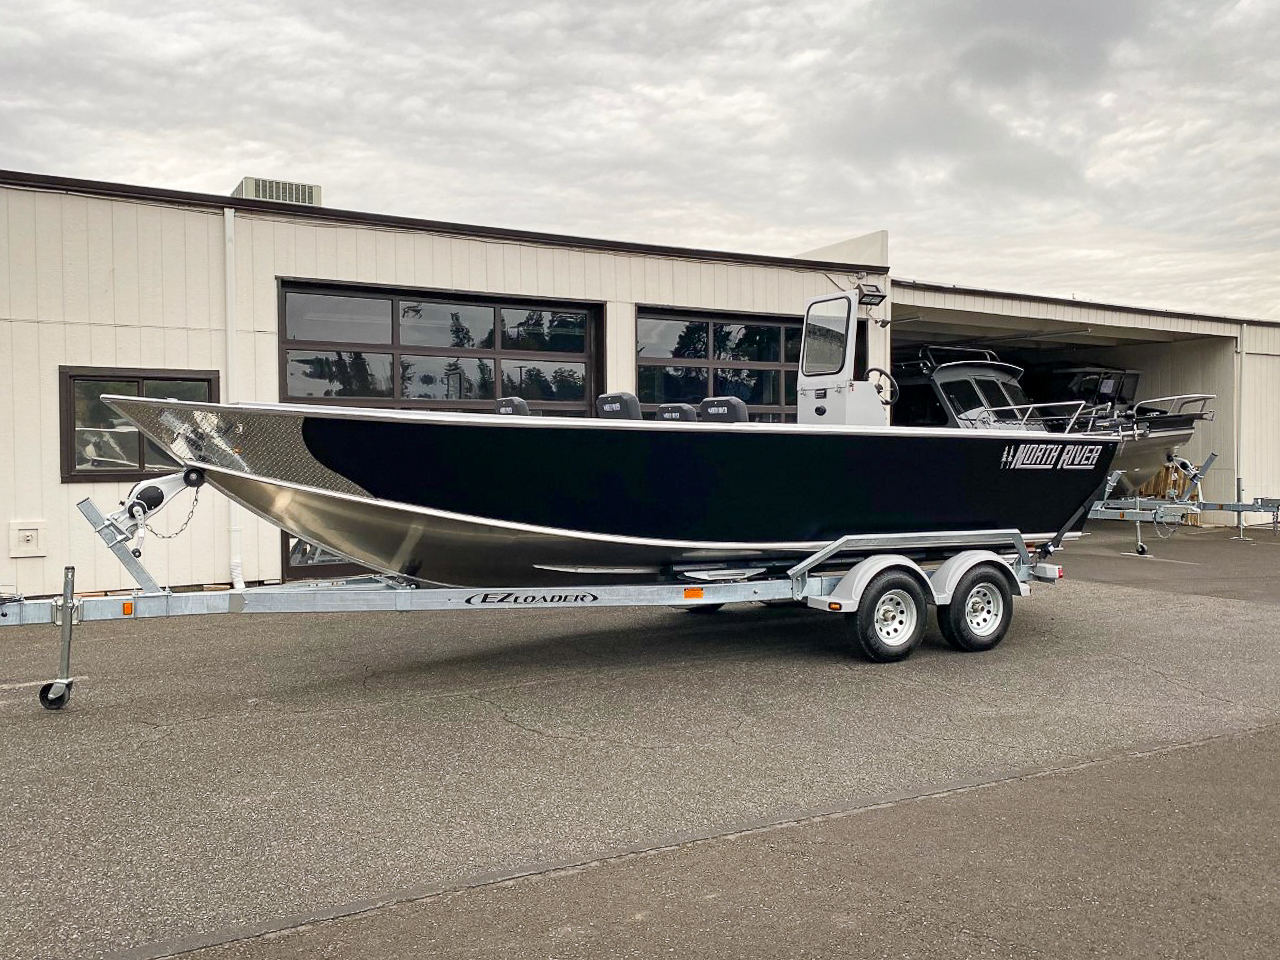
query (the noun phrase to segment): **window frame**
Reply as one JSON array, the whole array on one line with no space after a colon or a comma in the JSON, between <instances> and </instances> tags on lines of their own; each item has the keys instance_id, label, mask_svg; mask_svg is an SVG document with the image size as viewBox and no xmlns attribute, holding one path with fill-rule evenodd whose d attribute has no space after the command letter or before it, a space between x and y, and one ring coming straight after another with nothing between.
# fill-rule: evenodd
<instances>
[{"instance_id":1,"label":"window frame","mask_svg":"<svg viewBox=\"0 0 1280 960\"><path fill-rule=\"evenodd\" d=\"M787 358L787 334L789 330L803 332L803 318L791 315L696 310L639 304L636 308L637 325L631 348L636 366L636 380L638 393L641 367L701 368L706 371L708 396L715 396L715 377L719 370L747 370L774 371L778 372L779 402L772 404L748 404L748 415L753 418L764 415L776 416L780 422L795 422L798 414L798 404L787 404L787 377L799 378L799 361L789 362ZM707 331L707 358L666 357L646 357L639 355L639 323L641 319L685 323L704 323L709 325ZM779 359L775 361L719 360L715 358L714 324L769 326L779 328ZM642 401L641 412L653 415L661 404Z\"/></svg>"},{"instance_id":2,"label":"window frame","mask_svg":"<svg viewBox=\"0 0 1280 960\"><path fill-rule=\"evenodd\" d=\"M802 322L806 333L809 322L809 313L820 303L842 302L844 306L843 329L841 341L840 361L833 369L808 370L809 339L806 335L802 341L799 367L805 377L836 376L842 373L847 363L848 348L851 323L856 321L856 312L849 297L841 296L834 296L809 304Z\"/></svg>"},{"instance_id":3,"label":"window frame","mask_svg":"<svg viewBox=\"0 0 1280 960\"><path fill-rule=\"evenodd\" d=\"M316 282L282 277L278 283L278 387L280 402L293 404L338 405L368 408L418 410L446 410L493 413L495 400L502 396L502 361L527 360L582 364L585 372L583 401L527 400L532 411L562 412L587 417L595 416L594 400L604 379L603 304L597 301L528 297L359 283ZM392 312L392 337L390 343L359 343L350 341L289 340L286 326L288 293L391 300ZM392 366L392 397L295 397L288 393L288 350L334 351L390 354ZM401 340L400 319L402 301L465 304L493 308L495 327L493 348L468 348L403 344ZM455 400L434 400L399 396L400 384L397 374L400 356L458 357L493 361L495 397L491 399ZM582 353L506 349L502 348L501 315L503 309L558 311L586 314Z\"/></svg>"},{"instance_id":4,"label":"window frame","mask_svg":"<svg viewBox=\"0 0 1280 960\"><path fill-rule=\"evenodd\" d=\"M203 382L209 386L209 403L220 403L220 371L165 368L145 368L60 365L58 369L59 379L59 412L60 470L62 483L135 482L161 475L145 468L146 439L140 435L139 446L140 469L88 471L78 470L75 465L74 444L75 414L74 383L85 381L136 381L141 397L143 381L155 380Z\"/></svg>"}]
</instances>

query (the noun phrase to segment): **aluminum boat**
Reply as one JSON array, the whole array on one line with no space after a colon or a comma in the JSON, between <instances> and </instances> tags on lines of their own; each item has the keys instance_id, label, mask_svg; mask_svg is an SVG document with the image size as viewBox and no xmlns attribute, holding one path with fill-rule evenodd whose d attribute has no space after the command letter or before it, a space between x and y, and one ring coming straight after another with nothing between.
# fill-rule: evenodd
<instances>
[{"instance_id":1,"label":"aluminum boat","mask_svg":"<svg viewBox=\"0 0 1280 960\"><path fill-rule=\"evenodd\" d=\"M801 357L798 424L756 424L733 419L734 403L703 401L704 415L729 412L728 419L653 421L623 417L569 418L270 404L219 404L125 397L103 398L185 466L199 468L210 485L279 528L377 571L422 582L464 586L570 585L749 575L785 566L848 534L905 535L902 551L915 556L963 545L971 532L1017 529L1031 545L1083 524L1082 510L1102 485L1118 444L1116 437L1048 432L888 426L888 411L897 389L888 373L867 366L867 315L853 293L816 300L807 311Z\"/></svg>"},{"instance_id":2,"label":"aluminum boat","mask_svg":"<svg viewBox=\"0 0 1280 960\"><path fill-rule=\"evenodd\" d=\"M1112 468L1120 472L1115 493L1132 494L1175 460L1181 447L1191 439L1199 422L1213 420L1213 411L1207 408L1214 395L1191 394L1136 401L1132 398L1138 379L1137 372L1098 367L1063 369L1064 377L1034 381L1061 385L1042 402L1032 402L1023 390L1024 369L1001 361L994 352L984 349L925 347L915 357L894 364L904 397L895 412L896 423L944 425L954 428L1075 433L1114 437L1120 443Z\"/></svg>"}]
</instances>

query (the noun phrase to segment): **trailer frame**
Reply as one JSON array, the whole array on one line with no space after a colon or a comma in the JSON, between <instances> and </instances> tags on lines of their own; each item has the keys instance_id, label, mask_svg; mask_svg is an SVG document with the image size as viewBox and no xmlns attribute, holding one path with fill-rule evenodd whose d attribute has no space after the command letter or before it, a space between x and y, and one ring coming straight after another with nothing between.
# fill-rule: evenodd
<instances>
[{"instance_id":1,"label":"trailer frame","mask_svg":"<svg viewBox=\"0 0 1280 960\"><path fill-rule=\"evenodd\" d=\"M80 502L77 508L138 586L115 595L75 597L75 566L65 566L62 596L48 598L0 597L0 627L54 625L61 629L59 675L40 689L39 700L46 709L57 710L68 705L75 680L70 664L74 627L92 622L233 614L404 612L658 606L711 610L730 603L789 603L855 618L868 602L885 605L872 624L862 623L861 649L875 660L903 659L915 648L929 603L938 607L940 624L967 574L984 572L988 600L998 607L1005 590L1009 602L997 611L1004 623L990 646L1000 641L1011 617L1013 596L1027 596L1032 582L1052 583L1062 576L1061 567L1045 562L1060 545L1066 530L1032 553L1019 530L1007 529L851 535L838 538L788 568L781 577L766 567L742 566L679 571L676 579L658 583L544 587L430 587L399 578L377 574L217 591L178 592L161 586L141 562L141 544L148 520L185 486L199 486L190 471L140 483L117 511L106 517L89 498ZM896 630L916 633L901 650L890 639L877 646L876 632L900 615ZM887 574L901 575L896 589L868 598ZM907 554L925 550L943 558L922 563ZM161 491L161 497L136 495L144 484Z\"/></svg>"}]
</instances>

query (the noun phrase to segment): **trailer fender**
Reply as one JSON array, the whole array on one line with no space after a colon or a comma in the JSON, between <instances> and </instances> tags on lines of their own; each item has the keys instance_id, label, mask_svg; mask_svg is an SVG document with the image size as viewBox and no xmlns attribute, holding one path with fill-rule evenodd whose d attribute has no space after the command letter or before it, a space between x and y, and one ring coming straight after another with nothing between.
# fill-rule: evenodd
<instances>
[{"instance_id":1,"label":"trailer fender","mask_svg":"<svg viewBox=\"0 0 1280 960\"><path fill-rule=\"evenodd\" d=\"M851 612L856 610L869 583L878 575L888 569L900 569L910 574L919 582L927 598L933 595L929 579L920 566L908 557L894 554L882 554L869 557L853 566L829 595L807 598L808 605L818 609Z\"/></svg>"},{"instance_id":2,"label":"trailer fender","mask_svg":"<svg viewBox=\"0 0 1280 960\"><path fill-rule=\"evenodd\" d=\"M1008 585L1015 596L1026 596L1029 592L1029 587L1020 581L1014 574L1008 563L997 554L988 550L968 550L949 558L935 570L930 578L930 588L936 603L941 606L950 603L956 586L964 575L974 567L982 563L992 563L1005 574Z\"/></svg>"}]
</instances>

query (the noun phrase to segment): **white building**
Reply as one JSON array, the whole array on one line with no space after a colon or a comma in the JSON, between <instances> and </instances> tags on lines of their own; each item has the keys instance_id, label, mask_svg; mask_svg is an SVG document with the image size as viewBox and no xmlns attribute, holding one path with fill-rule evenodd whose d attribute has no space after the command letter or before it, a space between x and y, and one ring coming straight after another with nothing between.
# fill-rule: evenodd
<instances>
[{"instance_id":1,"label":"white building","mask_svg":"<svg viewBox=\"0 0 1280 960\"><path fill-rule=\"evenodd\" d=\"M74 507L85 496L110 506L147 470L165 470L165 461L96 401L102 392L262 401L335 402L407 407L491 409L493 395L521 394L546 415L587 415L601 391L635 391L645 404L733 392L745 398L756 419L794 419L799 320L806 299L887 271L887 236L878 233L794 258L683 249L443 223L252 198L196 194L0 171L0 523L10 536L0 562L0 587L38 596L59 591L62 567L74 563L82 590L111 590L131 585ZM1280 324L947 286L893 278L891 328L875 328L872 363L888 367L889 343L975 340L1025 356L1097 362L1143 370L1142 394L1216 393L1216 421L1203 426L1187 456L1220 455L1205 485L1210 499L1234 499L1238 477L1248 497L1280 493ZM148 541L146 562L160 581L176 585L228 582L237 523L243 577L255 582L293 576L281 533L207 492L183 537ZM573 464L505 464L496 452L493 470L508 471L517 490L521 469L573 470ZM155 523L161 533L178 527L185 511L174 507Z\"/></svg>"}]
</instances>

